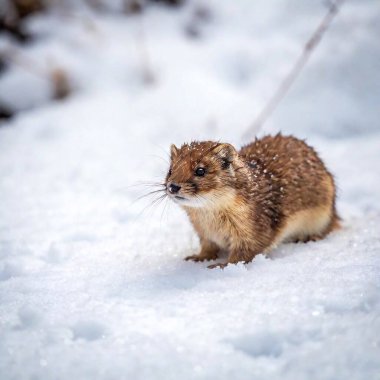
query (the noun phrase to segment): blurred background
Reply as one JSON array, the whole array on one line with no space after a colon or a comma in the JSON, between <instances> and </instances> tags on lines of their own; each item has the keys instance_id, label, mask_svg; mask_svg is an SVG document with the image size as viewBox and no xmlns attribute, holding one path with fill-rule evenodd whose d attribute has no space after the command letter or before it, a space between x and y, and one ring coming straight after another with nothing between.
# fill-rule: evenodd
<instances>
[{"instance_id":1,"label":"blurred background","mask_svg":"<svg viewBox=\"0 0 380 380\"><path fill-rule=\"evenodd\" d=\"M236 135L249 125L294 63L312 32L329 6L329 2L313 1L306 4L296 0L275 2L242 0L238 1L152 0L1 0L0 79L0 107L2 123L20 113L43 109L55 101L70 102L74 98L86 99L90 96L104 96L104 108L110 107L105 98L115 97L124 104L125 111L119 115L132 133L135 128L128 117L133 113L145 126L154 120L158 129L164 122L171 130L171 140L199 137L199 129L226 134L227 139ZM377 130L379 87L379 45L376 37L379 33L379 6L376 0L357 1L353 0L346 4L321 46L268 127L306 134L317 131L333 137L364 133ZM143 108L147 115L137 116L137 108ZM189 124L192 134L188 137Z\"/></svg>"}]
</instances>

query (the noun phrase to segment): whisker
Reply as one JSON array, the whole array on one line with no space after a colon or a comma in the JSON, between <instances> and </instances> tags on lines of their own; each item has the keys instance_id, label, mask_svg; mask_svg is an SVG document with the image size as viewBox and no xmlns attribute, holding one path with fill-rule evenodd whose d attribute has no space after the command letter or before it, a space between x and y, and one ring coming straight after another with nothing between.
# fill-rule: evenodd
<instances>
[{"instance_id":1,"label":"whisker","mask_svg":"<svg viewBox=\"0 0 380 380\"><path fill-rule=\"evenodd\" d=\"M166 202L164 204L163 210L162 210L160 219L160 223L162 223L162 219L165 211L169 202L168 203L168 199L166 196L165 200Z\"/></svg>"},{"instance_id":2,"label":"whisker","mask_svg":"<svg viewBox=\"0 0 380 380\"><path fill-rule=\"evenodd\" d=\"M140 200L145 198L146 197L150 196L154 194L160 193L164 191L164 189L158 189L160 190L155 190L151 191L146 194L140 196L136 199L133 201L136 202Z\"/></svg>"},{"instance_id":3,"label":"whisker","mask_svg":"<svg viewBox=\"0 0 380 380\"><path fill-rule=\"evenodd\" d=\"M126 190L135 187L165 187L166 185L165 183L153 182L141 182L133 184L114 189L117 191Z\"/></svg>"},{"instance_id":4,"label":"whisker","mask_svg":"<svg viewBox=\"0 0 380 380\"><path fill-rule=\"evenodd\" d=\"M171 162L166 159L160 156L151 154L149 155L148 156L148 157L152 157L157 158L163 161L167 164L169 164L169 162Z\"/></svg>"},{"instance_id":5,"label":"whisker","mask_svg":"<svg viewBox=\"0 0 380 380\"><path fill-rule=\"evenodd\" d=\"M165 157L166 155L169 159L170 161L170 153L165 149L159 145L154 143L152 144L161 150L161 151L165 153Z\"/></svg>"},{"instance_id":6,"label":"whisker","mask_svg":"<svg viewBox=\"0 0 380 380\"><path fill-rule=\"evenodd\" d=\"M139 201L147 197L157 194L162 193L166 196L166 194L165 189L157 189L159 190L154 190L140 196L133 200L132 201L130 204L130 206L132 206L136 204Z\"/></svg>"},{"instance_id":7,"label":"whisker","mask_svg":"<svg viewBox=\"0 0 380 380\"><path fill-rule=\"evenodd\" d=\"M145 207L144 208L137 216L137 218L141 217L145 211L146 211L154 206L158 206L167 196L166 192L165 194L162 195L154 200L149 204Z\"/></svg>"}]
</instances>

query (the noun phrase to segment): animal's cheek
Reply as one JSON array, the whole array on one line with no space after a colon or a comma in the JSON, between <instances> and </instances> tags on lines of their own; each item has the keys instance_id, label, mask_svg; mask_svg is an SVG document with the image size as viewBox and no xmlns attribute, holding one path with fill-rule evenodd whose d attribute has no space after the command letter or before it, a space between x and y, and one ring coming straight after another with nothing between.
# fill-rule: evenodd
<instances>
[{"instance_id":1,"label":"animal's cheek","mask_svg":"<svg viewBox=\"0 0 380 380\"><path fill-rule=\"evenodd\" d=\"M214 179L212 180L203 181L205 182L199 186L199 188L204 190L208 192L209 192L216 189L220 187L220 184Z\"/></svg>"},{"instance_id":2,"label":"animal's cheek","mask_svg":"<svg viewBox=\"0 0 380 380\"><path fill-rule=\"evenodd\" d=\"M215 176L213 180L214 186L218 188L222 187L224 183L223 178L218 176Z\"/></svg>"}]
</instances>

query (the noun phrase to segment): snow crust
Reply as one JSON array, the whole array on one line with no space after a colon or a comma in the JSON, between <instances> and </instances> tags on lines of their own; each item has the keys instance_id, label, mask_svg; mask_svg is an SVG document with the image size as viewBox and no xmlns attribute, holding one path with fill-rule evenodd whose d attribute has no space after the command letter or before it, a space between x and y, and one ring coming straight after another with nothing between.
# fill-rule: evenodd
<instances>
[{"instance_id":1,"label":"snow crust","mask_svg":"<svg viewBox=\"0 0 380 380\"><path fill-rule=\"evenodd\" d=\"M380 379L380 135L379 116L380 82L379 9L376 1L350 1L344 7L303 74L260 134L282 131L306 139L317 149L335 175L339 188L338 209L345 227L320 242L282 245L267 257L259 255L248 265L229 266L224 270L207 270L207 264L182 261L185 256L196 253L200 245L184 213L171 203L147 209L149 200L134 201L150 189L134 185L140 181L161 182L166 174L169 144L199 139L215 139L240 145L242 134L297 57L303 44L326 10L320 2L285 1L215 1L206 3L211 11L211 20L198 23L200 38L188 38L185 27L193 19L196 2L190 2L178 11L153 6L141 17L94 13L78 5L78 18L57 11L31 19L28 28L42 37L23 53L46 65L53 60L66 69L77 92L62 102L46 102L50 89L27 73L13 69L0 78L0 99L23 113L0 127L0 374L1 380L47 379L291 379ZM141 46L141 30L155 81L145 84Z\"/></svg>"}]
</instances>

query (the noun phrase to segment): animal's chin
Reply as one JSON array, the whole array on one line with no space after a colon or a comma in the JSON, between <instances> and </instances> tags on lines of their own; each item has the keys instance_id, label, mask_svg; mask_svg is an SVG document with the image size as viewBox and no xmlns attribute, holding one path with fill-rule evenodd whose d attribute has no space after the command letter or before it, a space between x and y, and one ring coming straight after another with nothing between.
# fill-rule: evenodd
<instances>
[{"instance_id":1,"label":"animal's chin","mask_svg":"<svg viewBox=\"0 0 380 380\"><path fill-rule=\"evenodd\" d=\"M170 197L173 201L181 206L197 208L205 207L207 203L207 200L202 198L189 196L174 195L170 195Z\"/></svg>"}]
</instances>

